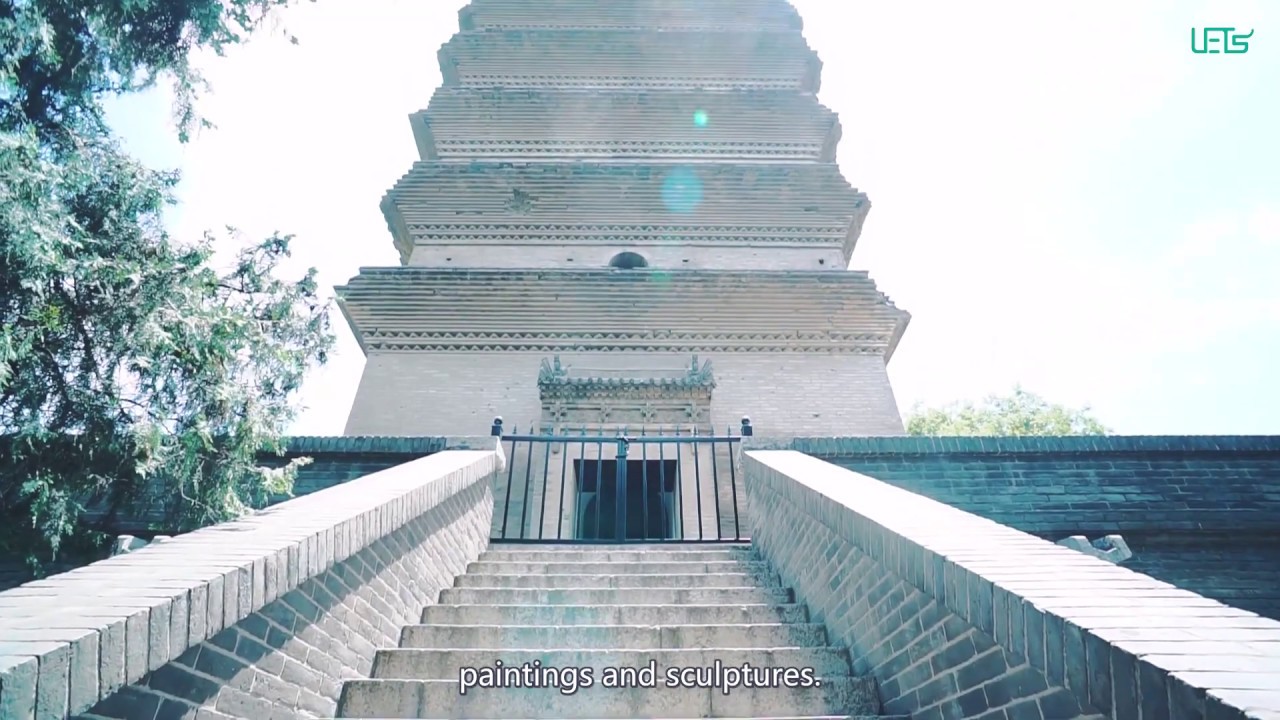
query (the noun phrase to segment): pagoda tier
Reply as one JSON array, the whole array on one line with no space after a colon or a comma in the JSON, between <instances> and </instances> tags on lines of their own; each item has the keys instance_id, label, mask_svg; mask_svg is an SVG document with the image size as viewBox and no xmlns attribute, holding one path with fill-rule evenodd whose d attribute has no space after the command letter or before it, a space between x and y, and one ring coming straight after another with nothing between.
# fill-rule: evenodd
<instances>
[{"instance_id":1,"label":"pagoda tier","mask_svg":"<svg viewBox=\"0 0 1280 720\"><path fill-rule=\"evenodd\" d=\"M338 288L339 304L365 352L418 351L476 351L626 350L697 352L812 352L878 355L887 362L909 320L864 272L827 272L592 270L499 271L404 268L366 268L346 286Z\"/></svg>"},{"instance_id":2,"label":"pagoda tier","mask_svg":"<svg viewBox=\"0 0 1280 720\"><path fill-rule=\"evenodd\" d=\"M641 28L766 30L802 30L799 14L786 0L701 0L693 3L683 0L546 0L534 3L527 0L476 0L459 11L460 29L465 30L531 28L562 29L570 28L633 29Z\"/></svg>"},{"instance_id":3,"label":"pagoda tier","mask_svg":"<svg viewBox=\"0 0 1280 720\"><path fill-rule=\"evenodd\" d=\"M866 196L850 186L834 164L706 163L691 165L620 163L419 163L385 197L381 206L404 259L417 265L417 249L431 246L504 245L519 257L529 243L583 244L679 243L685 245L741 243L831 249L823 266L843 271L870 206ZM485 267L485 258L454 259L455 263ZM730 254L715 259L731 269L739 259Z\"/></svg>"},{"instance_id":4,"label":"pagoda tier","mask_svg":"<svg viewBox=\"0 0 1280 720\"><path fill-rule=\"evenodd\" d=\"M445 87L530 87L760 89L788 89L816 94L819 88L821 63L799 32L669 31L526 30L469 32L457 34L438 51Z\"/></svg>"},{"instance_id":5,"label":"pagoda tier","mask_svg":"<svg viewBox=\"0 0 1280 720\"><path fill-rule=\"evenodd\" d=\"M409 116L421 159L383 198L382 210L401 256L401 268L366 268L339 290L339 303L367 358L346 434L465 434L486 432L495 414L523 425L532 422L659 422L651 411L676 412L675 421L722 426L751 413L764 435L893 435L904 431L886 366L911 317L879 292L867 273L846 270L870 207L868 197L845 180L835 162L842 123L817 100L823 65L803 37L799 13L785 0L474 0L459 12L461 30L438 51L443 83L426 108ZM669 400L663 378L683 377L690 369L707 370L696 397L649 408L650 390ZM569 378L548 395L548 376L563 366Z\"/></svg>"},{"instance_id":6,"label":"pagoda tier","mask_svg":"<svg viewBox=\"0 0 1280 720\"><path fill-rule=\"evenodd\" d=\"M838 118L811 95L789 91L728 91L724 92L554 89L503 90L440 89L425 110L410 116L422 160L521 159L747 159L755 161L810 161L833 162L840 133Z\"/></svg>"}]
</instances>

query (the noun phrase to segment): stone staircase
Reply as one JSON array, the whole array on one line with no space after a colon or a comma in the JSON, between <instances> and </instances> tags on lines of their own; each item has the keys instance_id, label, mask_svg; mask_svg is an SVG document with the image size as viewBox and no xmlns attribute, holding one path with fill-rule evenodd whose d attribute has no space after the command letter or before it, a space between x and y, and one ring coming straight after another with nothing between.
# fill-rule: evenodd
<instances>
[{"instance_id":1,"label":"stone staircase","mask_svg":"<svg viewBox=\"0 0 1280 720\"><path fill-rule=\"evenodd\" d=\"M525 718L827 718L876 717L880 707L873 679L852 677L847 650L829 645L823 626L809 622L807 610L748 545L494 545L423 613L422 624L403 628L399 648L378 651L370 679L346 681L339 705L338 718L480 718L498 720ZM811 668L821 686L805 688L735 686L727 695L718 689L666 687L667 668L714 668L718 661L722 668ZM461 671L492 667L518 667L527 663L536 668L591 668L594 684L571 693L572 681L551 688L473 687L460 694ZM645 668L656 665L656 687L604 687L606 668Z\"/></svg>"}]
</instances>

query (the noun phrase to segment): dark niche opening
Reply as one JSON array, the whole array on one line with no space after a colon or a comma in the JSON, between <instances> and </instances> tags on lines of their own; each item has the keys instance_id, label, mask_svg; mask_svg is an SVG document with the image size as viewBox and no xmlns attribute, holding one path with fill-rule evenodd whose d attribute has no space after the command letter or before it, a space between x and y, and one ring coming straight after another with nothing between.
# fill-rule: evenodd
<instances>
[{"instance_id":1,"label":"dark niche opening","mask_svg":"<svg viewBox=\"0 0 1280 720\"><path fill-rule=\"evenodd\" d=\"M609 263L610 267L621 269L632 269L648 267L648 262L643 256L635 252L625 251L614 256Z\"/></svg>"},{"instance_id":2,"label":"dark niche opening","mask_svg":"<svg viewBox=\"0 0 1280 720\"><path fill-rule=\"evenodd\" d=\"M629 540L666 540L674 537L675 519L677 460L628 460L624 494L618 492L618 460L580 460L573 463L578 482L577 511L580 517L577 535L579 539L607 540L620 537ZM618 533L618 511L623 511L626 532ZM625 508L618 507L625 501Z\"/></svg>"}]
</instances>

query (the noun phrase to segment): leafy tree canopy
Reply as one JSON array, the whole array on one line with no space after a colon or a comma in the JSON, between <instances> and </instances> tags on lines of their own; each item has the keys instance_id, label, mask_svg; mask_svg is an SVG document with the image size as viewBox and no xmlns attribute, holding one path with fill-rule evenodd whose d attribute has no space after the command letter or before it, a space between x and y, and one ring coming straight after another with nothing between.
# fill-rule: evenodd
<instances>
[{"instance_id":1,"label":"leafy tree canopy","mask_svg":"<svg viewBox=\"0 0 1280 720\"><path fill-rule=\"evenodd\" d=\"M1089 408L1075 409L1051 403L1038 395L1025 390L1019 386L1008 396L991 395L980 403L959 402L938 408L915 408L907 420L907 434L919 436L1049 436L1104 435L1110 431L1091 415Z\"/></svg>"},{"instance_id":2,"label":"leafy tree canopy","mask_svg":"<svg viewBox=\"0 0 1280 720\"><path fill-rule=\"evenodd\" d=\"M162 211L173 202L177 174L147 169L124 153L104 120L103 99L168 79L175 86L177 130L183 140L198 119L193 104L202 85L188 58L195 49L221 50L243 41L288 0L0 0L0 436L0 557L22 552L37 570L64 549L93 547L116 512L133 512L140 501L159 497L175 531L227 519L289 490L298 462L276 470L258 467L258 452L275 448L295 410L293 397L309 367L324 362L332 345L327 302L319 297L314 268L293 282L277 278L278 265L289 255L289 236L274 235L241 251L228 269L213 267L213 234L189 243L171 237L163 227Z\"/></svg>"}]
</instances>

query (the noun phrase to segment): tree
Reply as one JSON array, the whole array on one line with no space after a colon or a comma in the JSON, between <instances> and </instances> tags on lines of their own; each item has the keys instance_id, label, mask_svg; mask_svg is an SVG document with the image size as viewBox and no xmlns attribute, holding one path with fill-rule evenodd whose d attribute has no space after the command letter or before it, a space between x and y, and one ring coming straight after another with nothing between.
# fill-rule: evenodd
<instances>
[{"instance_id":1,"label":"tree","mask_svg":"<svg viewBox=\"0 0 1280 720\"><path fill-rule=\"evenodd\" d=\"M1105 435L1110 431L1091 415L1089 408L1073 409L1048 402L1043 398L1018 386L1010 396L991 395L979 404L961 402L934 409L915 408L908 419L907 434L919 436L1046 436Z\"/></svg>"},{"instance_id":2,"label":"tree","mask_svg":"<svg viewBox=\"0 0 1280 720\"><path fill-rule=\"evenodd\" d=\"M113 515L159 495L176 531L232 518L289 489L300 461L275 470L258 466L259 452L280 449L283 432L296 410L293 399L308 368L324 362L332 345L328 302L319 298L314 268L293 282L276 278L280 262L289 255L290 237L276 234L241 251L230 269L213 267L214 235L183 243L167 234L160 214L173 200L177 174L147 169L124 153L104 120L102 102L109 94L136 91L165 78L175 85L177 129L183 141L199 119L193 105L202 84L187 58L194 49L221 50L245 39L287 0L0 0L0 435L0 555L24 554L36 570L63 552L99 546ZM106 510L101 519L86 523L86 507Z\"/></svg>"}]
</instances>

